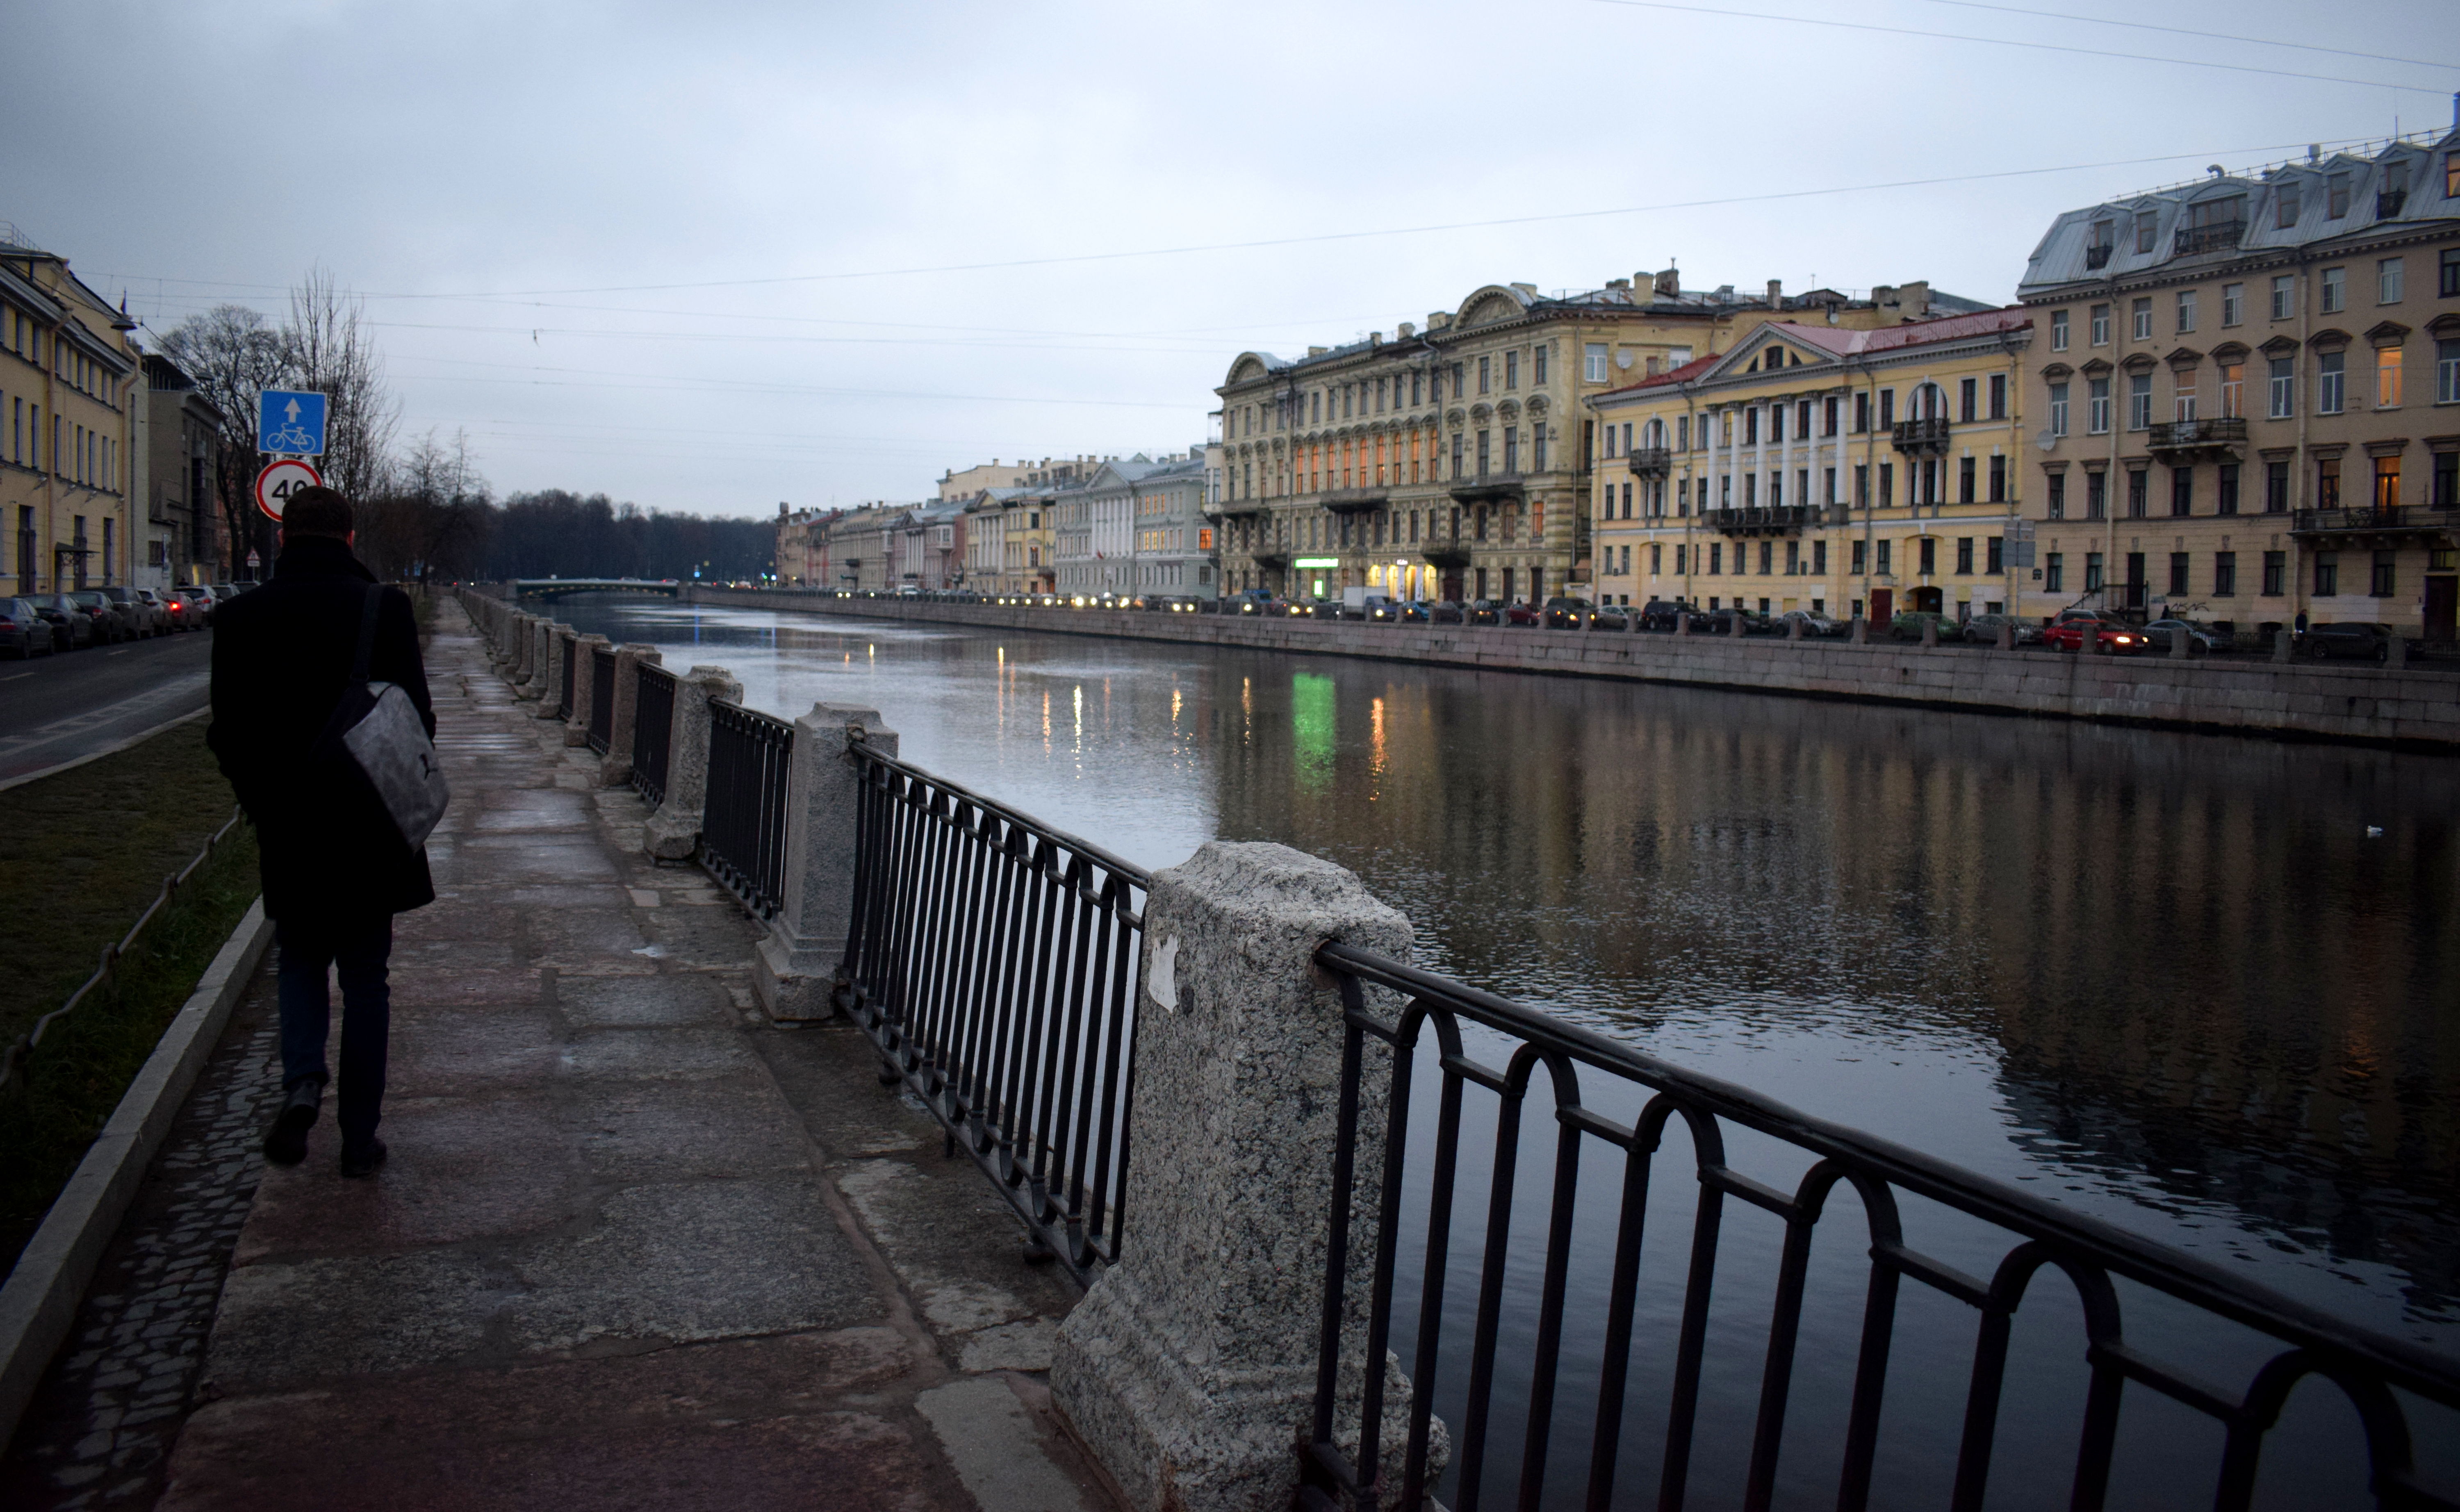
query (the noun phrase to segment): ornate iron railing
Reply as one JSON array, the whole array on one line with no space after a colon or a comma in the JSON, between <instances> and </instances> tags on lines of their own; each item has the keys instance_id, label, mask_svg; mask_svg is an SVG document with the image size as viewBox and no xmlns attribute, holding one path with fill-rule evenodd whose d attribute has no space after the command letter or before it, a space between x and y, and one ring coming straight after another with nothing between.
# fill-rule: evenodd
<instances>
[{"instance_id":1,"label":"ornate iron railing","mask_svg":"<svg viewBox=\"0 0 2460 1512\"><path fill-rule=\"evenodd\" d=\"M901 1080L1002 1192L1033 1236L1082 1285L1117 1257L1121 1238L1133 1069L1133 985L1142 939L1141 903L1150 880L1143 869L989 799L857 742L852 753L861 771L856 862L856 908L838 1004L871 1037L883 1059L883 1080Z\"/></svg>"},{"instance_id":2,"label":"ornate iron railing","mask_svg":"<svg viewBox=\"0 0 2460 1512\"><path fill-rule=\"evenodd\" d=\"M708 771L698 854L703 866L758 917L774 918L781 904L788 822L788 777L794 739L794 727L772 716L722 700L711 700Z\"/></svg>"},{"instance_id":3,"label":"ornate iron railing","mask_svg":"<svg viewBox=\"0 0 2460 1512\"><path fill-rule=\"evenodd\" d=\"M1830 1500L1842 1508L1908 1503L1915 1491L1899 1469L1874 1499L1874 1464L1909 1462L1898 1437L1958 1422L1936 1351L1892 1380L1891 1349L1913 1328L1952 1349L1939 1308L1916 1299L1898 1319L1900 1285L1909 1280L1979 1314L1951 1459L1942 1430L1934 1464L1951 1508L1982 1506L2010 1391L2025 1414L2027 1483L2042 1491L2044 1436L2057 1431L2036 1349L2069 1314L2045 1298L2028 1313L2018 1373L2008 1373L2018 1314L2038 1272L2064 1271L2081 1307L2080 1413L2067 1503L2103 1506L2131 1381L2217 1422L2221 1432L2201 1445L2174 1416L2131 1423L2126 1448L2134 1476L2155 1475L2166 1504L2249 1505L2260 1455L2294 1387L2320 1376L2353 1409L2378 1505L2452 1507L2416 1479L2402 1392L2445 1408L2460 1407L2460 1361L2346 1323L2206 1263L1956 1166L1679 1068L1507 1000L1334 943L1315 959L1339 983L1347 1019L1318 1387L1303 1458L1304 1505L1422 1508L1437 1491L1435 1414L1455 1424L1450 1507L1617 1504L1618 1473L1630 1459L1653 1459L1657 1507L1678 1508L1693 1489L1695 1422L1751 1423L1748 1461L1734 1465L1745 1508ZM1774 1269L1774 1297L1710 1308L1728 1197L1776 1219L1781 1242L1736 1227ZM1655 1152L1679 1123L1697 1182L1687 1245L1659 1238L1646 1248L1688 1249L1684 1279L1642 1273L1644 1243L1680 1197L1651 1188ZM1798 1349L1821 1215L1849 1195L1862 1222L1825 1260L1866 1259L1857 1321L1843 1290L1813 1312L1813 1348ZM1825 1384L1846 1409L1839 1432L1790 1448L1784 1430ZM1385 1417L1387 1347L1414 1382L1405 1435L1357 1433ZM1376 1215L1366 1309L1348 1295L1352 1213ZM1463 1148L1463 1098L1472 1087L1495 1097L1493 1154ZM2233 1370L2213 1332L2244 1333L2237 1389L2209 1384L2197 1373ZM1551 1114L1553 1159L1521 1149L1522 1118ZM1799 1175L1774 1185L1735 1169L1732 1149ZM1482 1214L1461 1178L1464 1156L1490 1186ZM2195 1357L2192 1369L2154 1355L2146 1335ZM1513 1230L1543 1215L1542 1255ZM1390 1019L1368 1005L1369 987L1400 996ZM1421 1104L1417 1076L1438 1075L1431 1112ZM1583 1207L1581 1183L1602 1178L1603 1199ZM1516 1182L1538 1178L1516 1210ZM2216 1489L2189 1489L2199 1469Z\"/></svg>"},{"instance_id":4,"label":"ornate iron railing","mask_svg":"<svg viewBox=\"0 0 2460 1512\"><path fill-rule=\"evenodd\" d=\"M636 697L630 754L630 785L652 806L664 803L668 773L668 758L676 683L675 675L660 667L644 662L637 666Z\"/></svg>"},{"instance_id":5,"label":"ornate iron railing","mask_svg":"<svg viewBox=\"0 0 2460 1512\"><path fill-rule=\"evenodd\" d=\"M565 640L560 660L562 664L559 710L562 717L568 720L574 711L576 688L577 651L581 649L577 637ZM559 637L564 636L563 628L558 627Z\"/></svg>"},{"instance_id":6,"label":"ornate iron railing","mask_svg":"<svg viewBox=\"0 0 2460 1512\"><path fill-rule=\"evenodd\" d=\"M591 648L592 700L586 735L587 747L603 755L607 753L610 746L616 684L616 654L606 648Z\"/></svg>"}]
</instances>

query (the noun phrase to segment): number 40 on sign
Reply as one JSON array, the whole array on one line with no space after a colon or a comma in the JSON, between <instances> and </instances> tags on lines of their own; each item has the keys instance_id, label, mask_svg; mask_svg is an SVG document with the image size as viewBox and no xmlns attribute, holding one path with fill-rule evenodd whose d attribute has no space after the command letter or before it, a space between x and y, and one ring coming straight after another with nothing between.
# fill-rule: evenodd
<instances>
[{"instance_id":1,"label":"number 40 on sign","mask_svg":"<svg viewBox=\"0 0 2460 1512\"><path fill-rule=\"evenodd\" d=\"M265 514L277 522L281 522L287 500L300 489L321 484L321 476L313 466L298 458L283 458L266 465L258 475L254 488L255 502Z\"/></svg>"}]
</instances>

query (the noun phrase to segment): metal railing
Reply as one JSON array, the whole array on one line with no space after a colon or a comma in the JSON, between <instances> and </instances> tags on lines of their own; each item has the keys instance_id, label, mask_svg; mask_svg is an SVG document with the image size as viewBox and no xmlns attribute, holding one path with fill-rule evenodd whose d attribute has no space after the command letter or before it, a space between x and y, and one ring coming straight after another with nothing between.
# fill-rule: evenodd
<instances>
[{"instance_id":1,"label":"metal railing","mask_svg":"<svg viewBox=\"0 0 2460 1512\"><path fill-rule=\"evenodd\" d=\"M575 704L578 640L574 640L564 646L561 660L562 664L560 700L559 709L562 716L568 720L573 712ZM558 635L562 635L562 628L558 626Z\"/></svg>"},{"instance_id":2,"label":"metal railing","mask_svg":"<svg viewBox=\"0 0 2460 1512\"><path fill-rule=\"evenodd\" d=\"M1347 1017L1317 1389L1303 1458L1304 1505L1420 1508L1434 1492L1432 1415L1452 1414L1455 1512L1508 1495L1518 1505L1611 1505L1625 1459L1654 1458L1659 1508L1685 1502L1706 1393L1709 1425L1751 1423L1741 1505L1763 1509L1776 1501L1789 1407L1804 1416L1825 1384L1846 1408L1841 1434L1813 1433L1787 1462L1787 1501L1815 1497L1853 1510L1872 1505L1884 1395L1891 1397L1890 1463L1910 1454L1897 1437L1956 1423L1950 1507L1982 1506L2011 1388L2035 1458L2051 1424L2034 1348L2073 1304L2044 1302L2028 1313L2020 1371L2009 1378L2010 1338L2036 1274L2062 1270L2081 1306L2082 1408L2068 1504L2102 1506L2131 1381L2218 1422L2215 1505L2246 1507L2262 1448L2294 1387L2322 1376L2355 1409L2379 1505L2452 1506L2414 1480L2402 1392L2460 1408L2460 1361L2343 1322L2200 1260L1938 1160L1677 1067L1515 1003L1334 942L1318 948L1315 964L1338 982ZM1745 1327L1730 1313L1762 1303L1721 1300L1716 1365L1707 1365L1727 1198L1776 1219L1782 1239L1746 1231L1733 1245L1773 1262L1774 1290L1761 1324ZM1909 1330L1954 1334L1931 1303L1898 1304L1908 1279L1975 1311L1980 1329L1968 1353L1940 1336L1949 1359L1971 1359L1957 1416L1932 1352L1891 1383L1891 1351ZM1868 1235L1858 1252L1822 1246L1826 1261L1868 1262L1856 1320L1845 1290L1822 1295L1809 1353L1797 1350L1822 1212L1850 1195ZM1643 1273L1644 1240L1680 1198L1650 1186L1660 1142L1679 1124L1696 1183L1687 1246L1660 1238L1650 1252L1688 1251L1682 1280ZM2196 1370L2230 1369L2197 1331L2225 1322L2250 1334L2241 1391L2208 1384L2129 1335L2130 1310L2141 1331L2194 1352ZM1453 1239L1466 1092L1494 1095L1494 1153L1466 1155L1491 1189ZM2157 1474L2174 1505L2200 1501L2181 1467L2148 1468L2140 1454L2191 1455L2197 1442L2167 1418L2128 1439L2133 1475ZM1388 1346L1415 1383L1397 1467L1388 1464L1385 1410ZM1367 1306L1348 1294L1352 1215L1375 1214ZM1731 1147L1800 1171L1790 1191L1734 1169ZM1599 1252L1580 1278L1580 1318L1565 1316L1579 1229ZM1552 1123L1553 1159L1522 1152L1523 1117ZM1514 1243L1514 1223L1543 1211L1543 1256ZM1514 1199L1524 1167L1549 1184L1544 1201ZM1367 1005L1370 986L1404 1000L1389 1020ZM1835 1479L1805 1480L1804 1458L1831 1456ZM1516 1272L1525 1305L1506 1320L1505 1270ZM1439 1075L1431 1114L1420 1104L1416 1075ZM1664 1405L1653 1414L1631 1392L1633 1373ZM1580 1182L1601 1177L1605 1195L1583 1209ZM1904 1504L1908 1489L1893 1476L1879 1504ZM1908 1214L1934 1252L1912 1246ZM1418 1295L1402 1295L1406 1255ZM1648 1287L1647 1336L1635 1339Z\"/></svg>"},{"instance_id":3,"label":"metal railing","mask_svg":"<svg viewBox=\"0 0 2460 1512\"><path fill-rule=\"evenodd\" d=\"M675 674L645 661L637 665L636 698L630 755L630 786L652 806L664 804L668 775L668 760L676 684Z\"/></svg>"},{"instance_id":4,"label":"metal railing","mask_svg":"<svg viewBox=\"0 0 2460 1512\"><path fill-rule=\"evenodd\" d=\"M591 648L592 700L586 735L588 748L603 755L607 754L610 746L616 685L616 654L605 648Z\"/></svg>"},{"instance_id":5,"label":"metal railing","mask_svg":"<svg viewBox=\"0 0 2460 1512\"><path fill-rule=\"evenodd\" d=\"M2181 227L2174 233L2174 256L2195 255L2212 251L2236 250L2244 235L2247 223L2241 220Z\"/></svg>"},{"instance_id":6,"label":"metal railing","mask_svg":"<svg viewBox=\"0 0 2460 1512\"><path fill-rule=\"evenodd\" d=\"M794 739L794 727L770 715L721 700L710 700L710 739L698 856L704 867L761 919L774 918L781 905L788 823L788 777Z\"/></svg>"},{"instance_id":7,"label":"metal railing","mask_svg":"<svg viewBox=\"0 0 2460 1512\"><path fill-rule=\"evenodd\" d=\"M1724 534L1785 533L1821 523L1821 508L1812 505L1777 505L1714 509L1707 517L1713 529Z\"/></svg>"},{"instance_id":8,"label":"metal railing","mask_svg":"<svg viewBox=\"0 0 2460 1512\"><path fill-rule=\"evenodd\" d=\"M2242 445L2247 439L2246 420L2237 416L2217 416L2152 424L2149 434L2149 448L2154 452L2221 448Z\"/></svg>"},{"instance_id":9,"label":"metal railing","mask_svg":"<svg viewBox=\"0 0 2460 1512\"><path fill-rule=\"evenodd\" d=\"M1627 469L1635 475L1649 478L1664 478L1671 471L1672 454L1668 448L1642 446L1633 448L1625 454Z\"/></svg>"},{"instance_id":10,"label":"metal railing","mask_svg":"<svg viewBox=\"0 0 2460 1512\"><path fill-rule=\"evenodd\" d=\"M1133 985L1142 939L1145 870L991 800L857 742L852 753L861 771L854 896L859 900L838 1000L884 1057L883 1080L901 1080L991 1180L1036 1239L1082 1285L1118 1256L1129 1155L1127 1117L1133 1083Z\"/></svg>"},{"instance_id":11,"label":"metal railing","mask_svg":"<svg viewBox=\"0 0 2460 1512\"><path fill-rule=\"evenodd\" d=\"M1896 451L1908 453L1944 452L1950 440L1950 423L1944 415L1934 415L1898 421L1892 425L1892 445Z\"/></svg>"},{"instance_id":12,"label":"metal railing","mask_svg":"<svg viewBox=\"0 0 2460 1512\"><path fill-rule=\"evenodd\" d=\"M2297 510L2293 514L2292 534L2322 534L2431 531L2449 532L2454 529L2454 521L2449 512L2431 513L2404 505Z\"/></svg>"}]
</instances>

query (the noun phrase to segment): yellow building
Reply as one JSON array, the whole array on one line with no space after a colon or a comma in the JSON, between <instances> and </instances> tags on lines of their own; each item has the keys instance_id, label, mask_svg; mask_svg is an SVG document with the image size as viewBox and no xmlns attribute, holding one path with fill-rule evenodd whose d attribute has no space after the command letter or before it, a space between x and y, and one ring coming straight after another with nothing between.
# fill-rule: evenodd
<instances>
[{"instance_id":1,"label":"yellow building","mask_svg":"<svg viewBox=\"0 0 2460 1512\"><path fill-rule=\"evenodd\" d=\"M2029 573L2020 512L2023 372L2033 318L2024 309L1991 309L1870 330L1792 321L1760 323L1728 350L1586 401L1598 422L1592 508L1598 594L1617 604L1678 599L1695 607L1862 614L1883 625L1894 612L1925 608L1953 616L2007 611Z\"/></svg>"},{"instance_id":2,"label":"yellow building","mask_svg":"<svg viewBox=\"0 0 2460 1512\"><path fill-rule=\"evenodd\" d=\"M135 460L131 415L142 396L138 353L128 335L135 324L74 276L63 258L24 244L27 239L0 222L0 507L6 580L14 593L49 592L127 582L131 571L128 473Z\"/></svg>"}]
</instances>

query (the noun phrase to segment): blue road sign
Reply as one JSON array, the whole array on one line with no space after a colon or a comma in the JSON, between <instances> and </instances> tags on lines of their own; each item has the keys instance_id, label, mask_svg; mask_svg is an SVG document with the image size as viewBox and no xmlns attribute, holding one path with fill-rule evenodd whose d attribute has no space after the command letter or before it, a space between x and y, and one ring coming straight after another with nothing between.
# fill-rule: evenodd
<instances>
[{"instance_id":1,"label":"blue road sign","mask_svg":"<svg viewBox=\"0 0 2460 1512\"><path fill-rule=\"evenodd\" d=\"M327 395L318 392L262 390L260 397L259 450L274 455L317 456L324 452L328 407Z\"/></svg>"}]
</instances>

